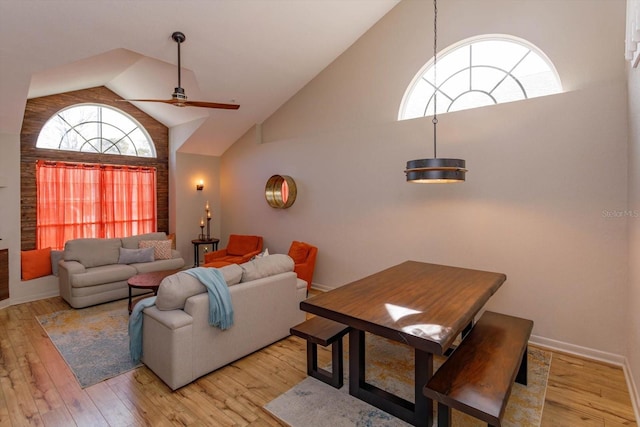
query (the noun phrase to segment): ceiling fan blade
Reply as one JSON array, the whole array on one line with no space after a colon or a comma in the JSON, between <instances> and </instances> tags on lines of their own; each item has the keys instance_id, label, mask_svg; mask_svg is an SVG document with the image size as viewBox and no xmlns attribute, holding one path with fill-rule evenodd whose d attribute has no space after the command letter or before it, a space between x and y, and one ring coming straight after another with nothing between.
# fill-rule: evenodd
<instances>
[{"instance_id":1,"label":"ceiling fan blade","mask_svg":"<svg viewBox=\"0 0 640 427\"><path fill-rule=\"evenodd\" d=\"M217 103L213 102L191 101L187 101L181 102L186 106L222 109L226 109L235 110L239 109L240 105L234 104Z\"/></svg>"},{"instance_id":2,"label":"ceiling fan blade","mask_svg":"<svg viewBox=\"0 0 640 427\"><path fill-rule=\"evenodd\" d=\"M150 99L116 99L116 101L121 102L156 102L172 104L178 103L180 101L173 99L166 100Z\"/></svg>"},{"instance_id":3,"label":"ceiling fan blade","mask_svg":"<svg viewBox=\"0 0 640 427\"><path fill-rule=\"evenodd\" d=\"M168 104L171 104L178 107L198 107L205 108L224 109L237 110L240 106L236 104L230 104L210 102L196 101L190 101L182 99L177 99L172 99L165 100L153 99L118 99L115 101L124 102L156 102Z\"/></svg>"}]
</instances>

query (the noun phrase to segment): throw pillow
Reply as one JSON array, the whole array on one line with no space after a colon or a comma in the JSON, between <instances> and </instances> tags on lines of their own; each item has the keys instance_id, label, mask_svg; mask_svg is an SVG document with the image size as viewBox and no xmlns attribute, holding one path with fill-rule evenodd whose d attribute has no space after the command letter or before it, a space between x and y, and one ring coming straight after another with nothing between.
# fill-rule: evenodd
<instances>
[{"instance_id":1,"label":"throw pillow","mask_svg":"<svg viewBox=\"0 0 640 427\"><path fill-rule=\"evenodd\" d=\"M156 260L163 259L172 259L171 244L171 240L144 240L139 242L139 248L145 248L154 247L154 257Z\"/></svg>"},{"instance_id":2,"label":"throw pillow","mask_svg":"<svg viewBox=\"0 0 640 427\"><path fill-rule=\"evenodd\" d=\"M287 255L281 254L274 254L266 257L256 259L240 265L243 270L241 282L246 282L294 270L294 265L293 259Z\"/></svg>"},{"instance_id":3,"label":"throw pillow","mask_svg":"<svg viewBox=\"0 0 640 427\"><path fill-rule=\"evenodd\" d=\"M269 254L268 247L265 251L254 256L252 259L262 258L268 256Z\"/></svg>"},{"instance_id":4,"label":"throw pillow","mask_svg":"<svg viewBox=\"0 0 640 427\"><path fill-rule=\"evenodd\" d=\"M119 264L125 264L140 263L153 262L155 258L154 255L155 251L154 247L143 248L139 249L129 249L121 247L120 249Z\"/></svg>"},{"instance_id":5,"label":"throw pillow","mask_svg":"<svg viewBox=\"0 0 640 427\"><path fill-rule=\"evenodd\" d=\"M23 281L45 276L52 274L51 259L51 249L49 246L48 248L25 251L21 251L21 273Z\"/></svg>"}]
</instances>

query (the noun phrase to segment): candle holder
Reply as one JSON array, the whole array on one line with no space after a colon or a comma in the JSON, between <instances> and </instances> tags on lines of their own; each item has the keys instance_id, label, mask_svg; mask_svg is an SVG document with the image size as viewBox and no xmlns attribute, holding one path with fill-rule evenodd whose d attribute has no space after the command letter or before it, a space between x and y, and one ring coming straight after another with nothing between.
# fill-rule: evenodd
<instances>
[{"instance_id":1,"label":"candle holder","mask_svg":"<svg viewBox=\"0 0 640 427\"><path fill-rule=\"evenodd\" d=\"M199 233L199 238L200 240L204 240L205 239L204 232L204 225L200 225L201 231L200 235Z\"/></svg>"},{"instance_id":2,"label":"candle holder","mask_svg":"<svg viewBox=\"0 0 640 427\"><path fill-rule=\"evenodd\" d=\"M209 240L211 239L210 232L210 224L211 218L209 217L207 217L207 230L206 239Z\"/></svg>"}]
</instances>

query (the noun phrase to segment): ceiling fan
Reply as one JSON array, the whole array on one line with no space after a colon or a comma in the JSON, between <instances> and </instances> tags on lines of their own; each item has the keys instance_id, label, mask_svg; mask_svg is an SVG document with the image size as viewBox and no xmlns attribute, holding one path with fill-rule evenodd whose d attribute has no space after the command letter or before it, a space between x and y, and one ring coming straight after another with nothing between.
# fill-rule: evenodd
<instances>
[{"instance_id":1,"label":"ceiling fan","mask_svg":"<svg viewBox=\"0 0 640 427\"><path fill-rule=\"evenodd\" d=\"M181 65L180 46L186 39L185 35L181 32L177 31L172 34L172 39L177 43L178 51L178 87L175 88L171 99L165 100L143 99L122 99L117 101L130 102L157 102L169 104L179 107L197 107L223 109L237 110L240 106L236 104L229 104L212 102L196 101L188 101L184 90L181 86Z\"/></svg>"}]
</instances>

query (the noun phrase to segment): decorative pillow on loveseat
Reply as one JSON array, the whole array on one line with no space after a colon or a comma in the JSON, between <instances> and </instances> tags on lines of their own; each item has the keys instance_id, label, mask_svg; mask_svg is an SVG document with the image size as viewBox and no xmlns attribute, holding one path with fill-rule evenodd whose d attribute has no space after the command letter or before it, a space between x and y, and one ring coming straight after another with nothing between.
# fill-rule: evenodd
<instances>
[{"instance_id":1,"label":"decorative pillow on loveseat","mask_svg":"<svg viewBox=\"0 0 640 427\"><path fill-rule=\"evenodd\" d=\"M139 243L139 248L154 248L154 256L155 260L164 259L172 259L171 240L140 240Z\"/></svg>"},{"instance_id":2,"label":"decorative pillow on loveseat","mask_svg":"<svg viewBox=\"0 0 640 427\"><path fill-rule=\"evenodd\" d=\"M206 292L206 288L202 284L197 278L184 272L179 272L163 279L159 287L155 305L160 310L168 310L183 309L186 301L191 296ZM232 264L227 266L219 268L228 286L239 283L242 275L242 269L236 264Z\"/></svg>"},{"instance_id":3,"label":"decorative pillow on loveseat","mask_svg":"<svg viewBox=\"0 0 640 427\"><path fill-rule=\"evenodd\" d=\"M272 255L264 256L242 264L240 266L243 270L241 282L246 282L294 270L294 262L292 258L287 255L281 254L274 254Z\"/></svg>"},{"instance_id":4,"label":"decorative pillow on loveseat","mask_svg":"<svg viewBox=\"0 0 640 427\"><path fill-rule=\"evenodd\" d=\"M122 247L120 249L119 264L124 264L141 263L152 262L156 259L154 254L155 248L151 247L138 249L129 249Z\"/></svg>"}]
</instances>

